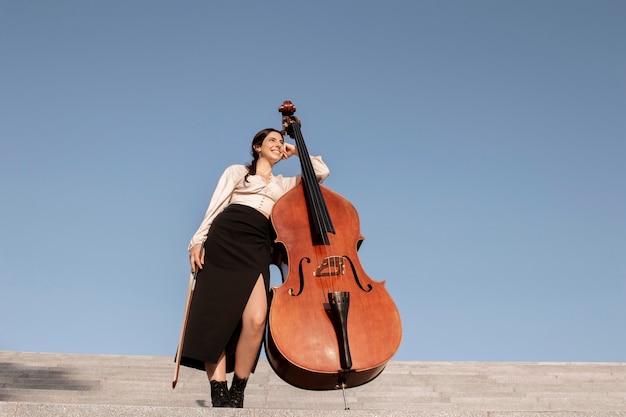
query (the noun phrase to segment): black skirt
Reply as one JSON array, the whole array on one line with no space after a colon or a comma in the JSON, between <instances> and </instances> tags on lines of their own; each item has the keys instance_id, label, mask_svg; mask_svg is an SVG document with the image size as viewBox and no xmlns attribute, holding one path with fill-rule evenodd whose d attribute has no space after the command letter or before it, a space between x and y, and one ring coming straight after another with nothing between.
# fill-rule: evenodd
<instances>
[{"instance_id":1,"label":"black skirt","mask_svg":"<svg viewBox=\"0 0 626 417\"><path fill-rule=\"evenodd\" d=\"M226 352L227 372L232 372L234 368L234 352L241 328L241 319L245 307L259 276L263 276L267 295L269 292L271 252L273 234L270 222L264 215L253 208L244 205L232 204L215 218L210 228L204 245L205 257L203 269L198 272L184 338L181 365L204 370L204 362L216 363L222 351Z\"/></svg>"}]
</instances>

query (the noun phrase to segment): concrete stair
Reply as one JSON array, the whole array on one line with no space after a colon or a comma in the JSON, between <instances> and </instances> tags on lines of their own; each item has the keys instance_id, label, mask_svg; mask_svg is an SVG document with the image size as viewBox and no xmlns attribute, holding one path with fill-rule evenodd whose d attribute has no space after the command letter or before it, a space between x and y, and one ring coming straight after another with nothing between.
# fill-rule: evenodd
<instances>
[{"instance_id":1,"label":"concrete stair","mask_svg":"<svg viewBox=\"0 0 626 417\"><path fill-rule=\"evenodd\" d=\"M384 416L399 417L410 416L559 417L563 416L626 417L626 363L523 363L501 362L410 362L392 361L378 378L368 384L345 390L349 410L345 410L342 391L308 391L289 386L273 373L266 360L261 360L255 373L251 376L246 393L244 409L211 409L208 382L203 372L182 368L177 388L172 391L173 357L61 354L0 351L0 417L29 417L82 416L99 417L122 416L166 416L171 417L222 416L272 417L337 416L363 417Z\"/></svg>"}]
</instances>

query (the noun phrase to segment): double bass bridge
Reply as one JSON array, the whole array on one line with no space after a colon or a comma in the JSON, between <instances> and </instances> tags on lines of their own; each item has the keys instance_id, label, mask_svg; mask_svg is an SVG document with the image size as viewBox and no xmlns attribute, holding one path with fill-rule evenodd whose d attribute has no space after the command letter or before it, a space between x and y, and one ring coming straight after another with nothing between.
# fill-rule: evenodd
<instances>
[{"instance_id":1,"label":"double bass bridge","mask_svg":"<svg viewBox=\"0 0 626 417\"><path fill-rule=\"evenodd\" d=\"M317 268L313 275L316 277L329 277L343 275L345 274L345 258L342 256L331 256L324 258Z\"/></svg>"},{"instance_id":2,"label":"double bass bridge","mask_svg":"<svg viewBox=\"0 0 626 417\"><path fill-rule=\"evenodd\" d=\"M313 273L313 276L323 278L330 277L334 277L346 274L346 264L349 263L350 269L356 283L361 290L365 292L370 292L374 288L369 283L364 286L362 284L354 264L348 256L344 255L345 256L329 256L324 258ZM288 289L288 294L292 296L298 296L303 293L306 276L304 269L304 264L311 263L311 259L307 257L300 258L298 269L299 285L300 288L296 291L293 287Z\"/></svg>"}]
</instances>

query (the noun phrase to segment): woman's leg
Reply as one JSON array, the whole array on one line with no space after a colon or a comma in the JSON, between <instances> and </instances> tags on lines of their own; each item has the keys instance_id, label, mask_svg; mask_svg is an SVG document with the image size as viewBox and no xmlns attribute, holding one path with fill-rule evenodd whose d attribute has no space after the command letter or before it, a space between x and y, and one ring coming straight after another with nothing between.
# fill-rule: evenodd
<instances>
[{"instance_id":1,"label":"woman's leg","mask_svg":"<svg viewBox=\"0 0 626 417\"><path fill-rule=\"evenodd\" d=\"M211 387L211 398L213 407L231 407L231 401L226 380L226 362L224 353L223 351L217 363L213 363L205 362L205 367Z\"/></svg>"},{"instance_id":2,"label":"woman's leg","mask_svg":"<svg viewBox=\"0 0 626 417\"><path fill-rule=\"evenodd\" d=\"M205 366L206 372L210 382L212 380L221 381L226 381L226 359L225 354L226 353L222 352L219 358L217 363L205 362Z\"/></svg>"},{"instance_id":3,"label":"woman's leg","mask_svg":"<svg viewBox=\"0 0 626 417\"><path fill-rule=\"evenodd\" d=\"M231 403L231 407L242 408L244 401L244 392L248 379L257 357L264 333L267 311L267 299L263 277L260 274L244 310L242 318L242 327L235 353L235 366L233 378L229 394Z\"/></svg>"},{"instance_id":4,"label":"woman's leg","mask_svg":"<svg viewBox=\"0 0 626 417\"><path fill-rule=\"evenodd\" d=\"M260 274L244 310L242 318L242 328L235 354L235 373L239 378L244 379L248 378L255 363L260 346L264 335L267 312L267 297L263 277Z\"/></svg>"}]
</instances>

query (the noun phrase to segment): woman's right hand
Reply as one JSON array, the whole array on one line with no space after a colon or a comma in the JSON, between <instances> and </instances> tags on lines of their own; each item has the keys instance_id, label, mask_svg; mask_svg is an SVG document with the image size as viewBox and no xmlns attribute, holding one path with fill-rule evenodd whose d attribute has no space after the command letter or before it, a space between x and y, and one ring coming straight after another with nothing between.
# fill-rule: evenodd
<instances>
[{"instance_id":1,"label":"woman's right hand","mask_svg":"<svg viewBox=\"0 0 626 417\"><path fill-rule=\"evenodd\" d=\"M203 244L199 243L192 246L189 251L191 270L194 273L203 268L204 261Z\"/></svg>"}]
</instances>

